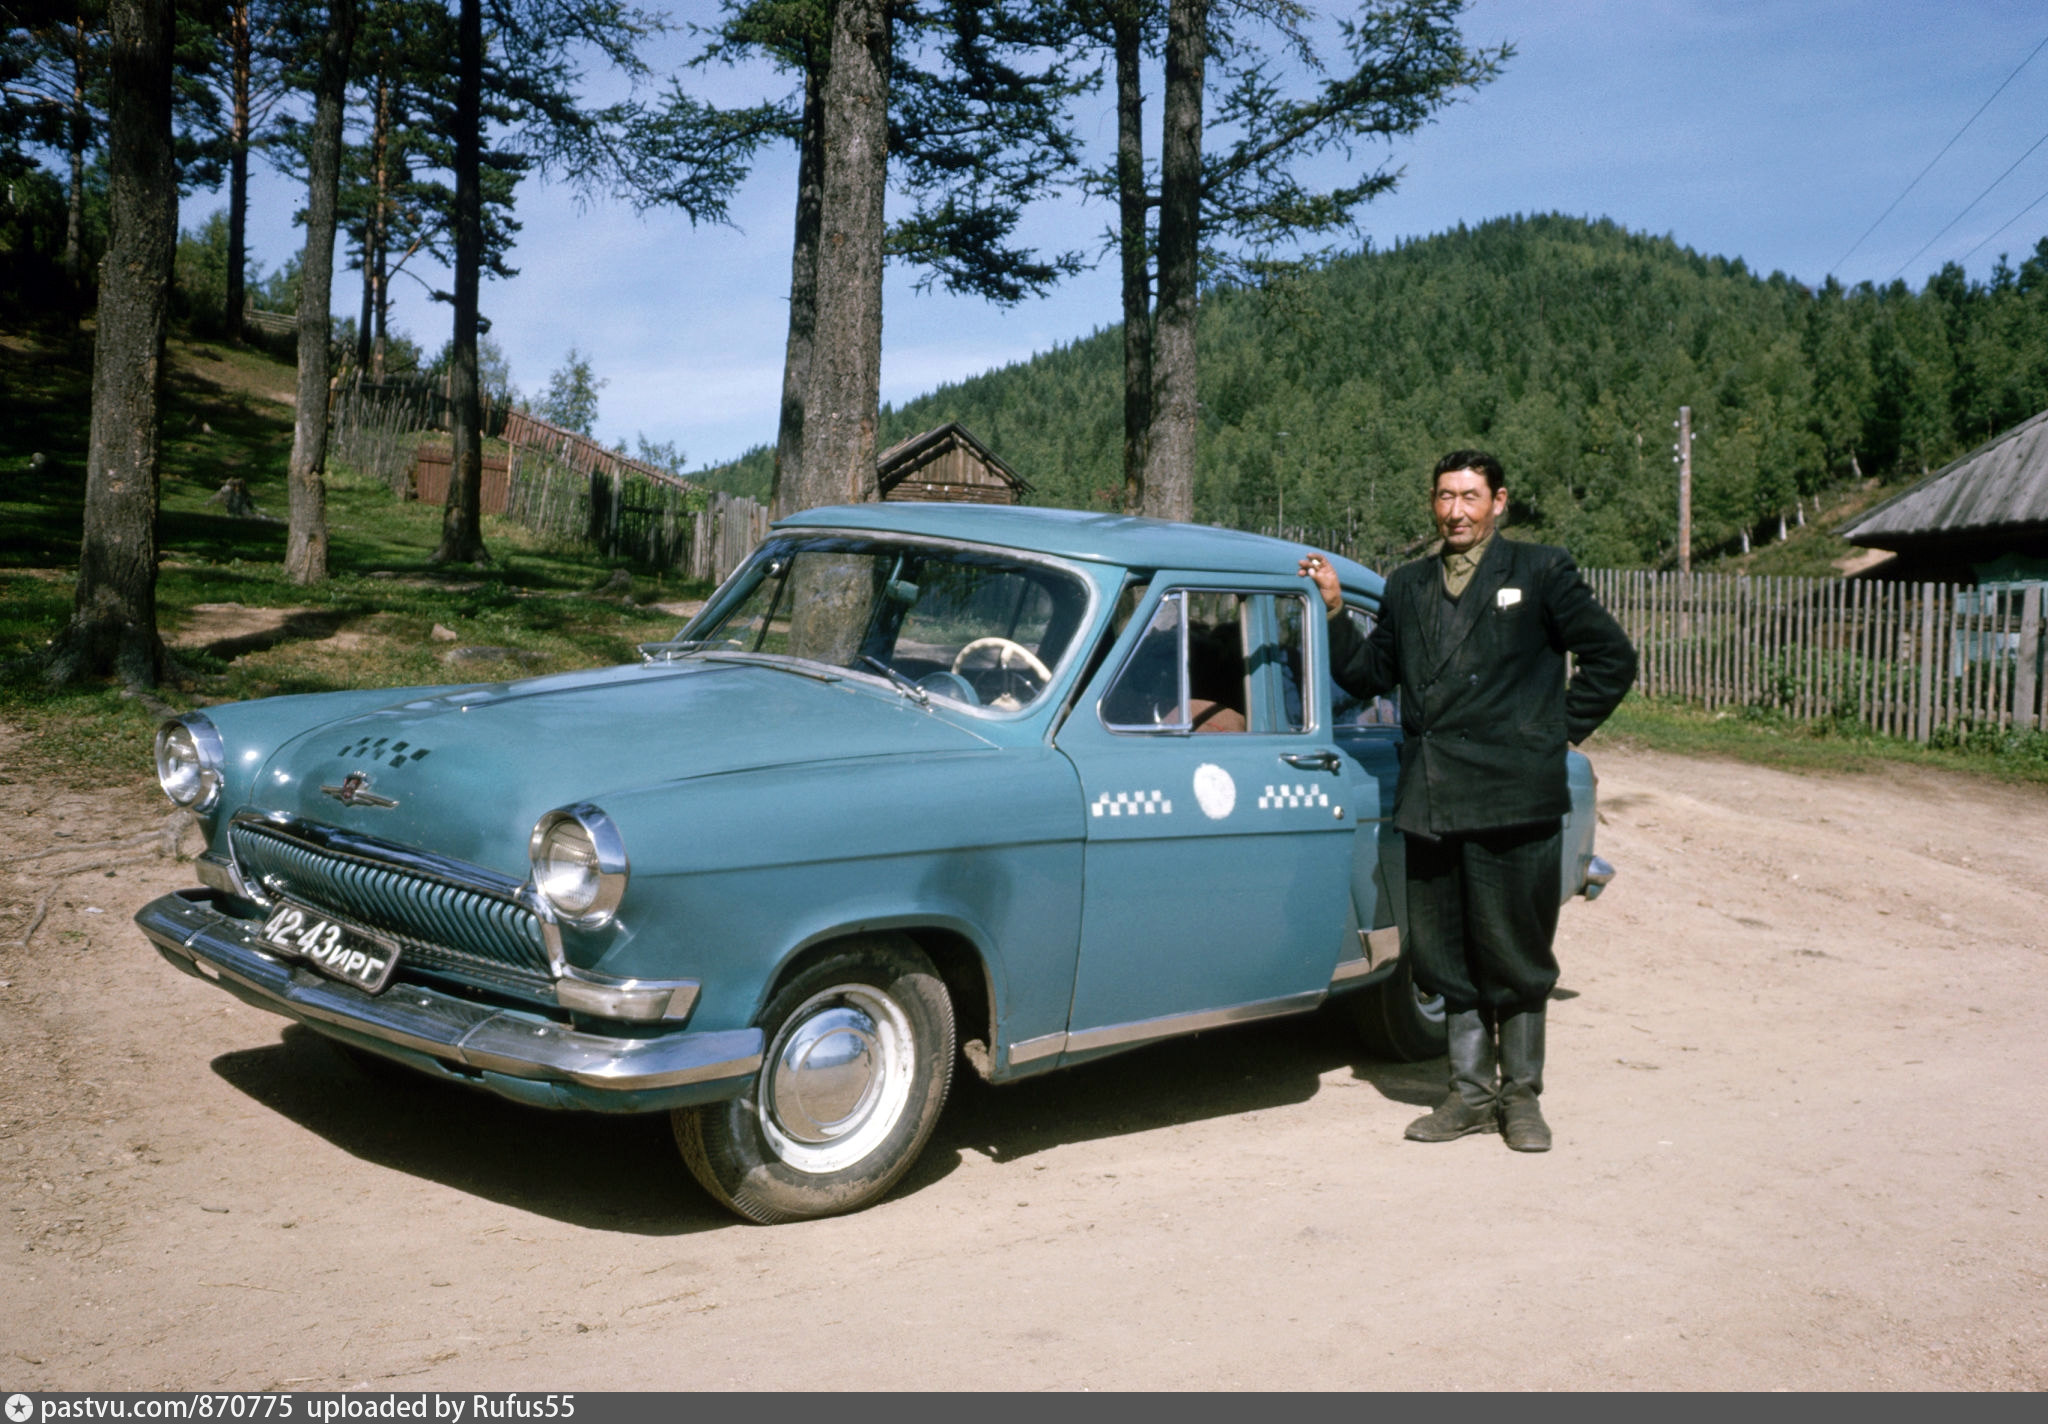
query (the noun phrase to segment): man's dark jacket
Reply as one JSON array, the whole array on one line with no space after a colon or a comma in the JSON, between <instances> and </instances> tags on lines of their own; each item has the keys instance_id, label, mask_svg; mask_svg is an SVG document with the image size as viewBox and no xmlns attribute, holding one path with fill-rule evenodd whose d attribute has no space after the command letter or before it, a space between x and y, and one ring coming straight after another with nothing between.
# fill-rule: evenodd
<instances>
[{"instance_id":1,"label":"man's dark jacket","mask_svg":"<svg viewBox=\"0 0 2048 1424\"><path fill-rule=\"evenodd\" d=\"M1330 621L1333 678L1356 697L1378 696L1398 686L1404 734L1394 823L1403 831L1438 836L1546 821L1569 813L1565 747L1586 738L1618 705L1636 677L1636 655L1620 625L1600 606L1564 549L1494 537L1458 601L1445 603L1442 559L1427 557L1398 568L1387 580L1379 619L1370 637L1360 639L1349 617ZM1564 672L1567 651L1577 660L1568 686Z\"/></svg>"}]
</instances>

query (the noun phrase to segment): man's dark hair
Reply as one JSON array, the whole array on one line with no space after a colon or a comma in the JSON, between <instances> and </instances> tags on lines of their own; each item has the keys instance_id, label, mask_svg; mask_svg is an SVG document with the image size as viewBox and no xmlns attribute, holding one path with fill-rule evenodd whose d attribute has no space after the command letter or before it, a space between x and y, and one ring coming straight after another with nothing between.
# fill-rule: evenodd
<instances>
[{"instance_id":1,"label":"man's dark hair","mask_svg":"<svg viewBox=\"0 0 2048 1424\"><path fill-rule=\"evenodd\" d=\"M1498 494L1505 484L1503 468L1498 458L1490 453L1474 449L1462 449L1448 453L1437 462L1431 477L1431 490L1434 495L1438 478L1445 474L1469 469L1481 473L1487 483L1490 494Z\"/></svg>"}]
</instances>

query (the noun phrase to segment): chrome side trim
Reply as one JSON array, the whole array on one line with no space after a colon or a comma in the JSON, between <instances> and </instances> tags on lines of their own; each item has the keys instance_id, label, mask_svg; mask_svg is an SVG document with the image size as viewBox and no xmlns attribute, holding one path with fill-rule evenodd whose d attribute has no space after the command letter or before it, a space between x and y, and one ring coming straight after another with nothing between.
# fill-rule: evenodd
<instances>
[{"instance_id":1,"label":"chrome side trim","mask_svg":"<svg viewBox=\"0 0 2048 1424\"><path fill-rule=\"evenodd\" d=\"M1014 1043L1009 1050L1008 1059L1011 1067L1055 1056L1064 1050L1067 1044L1068 1035L1064 1032L1057 1032Z\"/></svg>"},{"instance_id":2,"label":"chrome side trim","mask_svg":"<svg viewBox=\"0 0 2048 1424\"><path fill-rule=\"evenodd\" d=\"M1327 995L1321 989L1214 1010L1206 1010L1100 1027L1066 1035L1065 1052L1078 1052L1138 1043L1268 1018L1308 1012L1318 1007Z\"/></svg>"},{"instance_id":3,"label":"chrome side trim","mask_svg":"<svg viewBox=\"0 0 2048 1424\"><path fill-rule=\"evenodd\" d=\"M374 996L264 953L245 923L212 908L206 891L186 891L153 900L136 915L136 924L159 949L258 1006L307 1023L326 1024L464 1067L526 1080L567 1082L600 1089L640 1091L728 1080L738 1087L759 1069L764 1037L759 1029L711 1032L674 1031L650 1037L621 1037L572 1029L538 1016L481 1004L411 985L400 985Z\"/></svg>"}]
</instances>

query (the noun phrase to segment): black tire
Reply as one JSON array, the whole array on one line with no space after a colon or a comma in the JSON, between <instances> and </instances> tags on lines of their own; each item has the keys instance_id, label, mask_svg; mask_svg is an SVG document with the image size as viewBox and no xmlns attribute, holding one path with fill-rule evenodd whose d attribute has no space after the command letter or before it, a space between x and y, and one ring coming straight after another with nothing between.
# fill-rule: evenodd
<instances>
[{"instance_id":1,"label":"black tire","mask_svg":"<svg viewBox=\"0 0 2048 1424\"><path fill-rule=\"evenodd\" d=\"M769 1225L857 1211L881 1198L913 1164L928 1140L947 1096L956 1052L954 1015L945 986L925 955L901 936L872 936L848 941L783 983L759 1017L767 1049L756 1085L744 1098L672 1112L674 1136L690 1172L718 1200L748 1220Z\"/></svg>"},{"instance_id":2,"label":"black tire","mask_svg":"<svg viewBox=\"0 0 2048 1424\"><path fill-rule=\"evenodd\" d=\"M1351 996L1350 1013L1368 1051L1377 1057L1397 1061L1419 1061L1441 1056L1446 1052L1446 1029L1442 999L1422 993L1415 984L1405 956L1386 979Z\"/></svg>"}]
</instances>

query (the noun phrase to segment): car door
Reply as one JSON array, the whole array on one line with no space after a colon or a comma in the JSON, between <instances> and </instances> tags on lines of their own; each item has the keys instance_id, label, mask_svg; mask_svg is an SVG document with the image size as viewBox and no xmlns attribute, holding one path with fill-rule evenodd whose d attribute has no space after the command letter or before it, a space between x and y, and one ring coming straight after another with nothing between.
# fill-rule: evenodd
<instances>
[{"instance_id":1,"label":"car door","mask_svg":"<svg viewBox=\"0 0 2048 1424\"><path fill-rule=\"evenodd\" d=\"M1078 770L1085 798L1085 879L1080 953L1064 1061L1174 1033L1306 1007L1326 989L1348 932L1353 803L1360 793L1377 802L1370 778L1337 750L1330 732L1322 636L1310 625L1311 603L1299 581L1167 573L1155 577L1145 600L1059 730L1057 745Z\"/></svg>"},{"instance_id":2,"label":"car door","mask_svg":"<svg viewBox=\"0 0 2048 1424\"><path fill-rule=\"evenodd\" d=\"M1366 930L1394 927L1404 911L1405 869L1404 840L1391 824L1399 775L1399 755L1402 738L1398 694L1359 700L1332 683L1328 689L1332 709L1331 724L1335 743L1372 783L1353 798L1356 827L1351 889L1359 929ZM1377 613L1358 602L1347 600L1343 616L1350 619L1360 640L1371 634Z\"/></svg>"}]
</instances>

